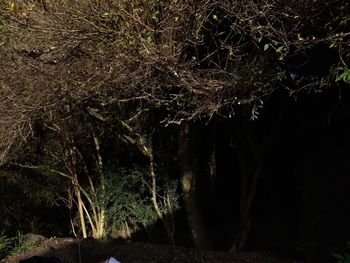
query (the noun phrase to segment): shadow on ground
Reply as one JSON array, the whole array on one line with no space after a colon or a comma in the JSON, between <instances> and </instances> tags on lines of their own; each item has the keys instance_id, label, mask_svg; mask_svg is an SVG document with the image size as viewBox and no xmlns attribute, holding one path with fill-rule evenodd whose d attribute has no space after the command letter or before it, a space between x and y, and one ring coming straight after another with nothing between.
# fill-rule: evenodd
<instances>
[{"instance_id":1,"label":"shadow on ground","mask_svg":"<svg viewBox=\"0 0 350 263\"><path fill-rule=\"evenodd\" d=\"M0 263L16 263L23 259L36 255L41 256L56 256L64 263L74 263L79 262L90 263L97 263L101 260L112 256L124 263L191 263L189 262L197 263L237 263L268 263L277 262L288 263L293 261L279 258L267 252L247 252L231 253L208 251L201 251L192 249L163 245L146 243L132 242L121 240L106 240L84 239L83 240L70 238L37 238L37 243L34 249L21 253L21 254L3 259Z\"/></svg>"}]
</instances>

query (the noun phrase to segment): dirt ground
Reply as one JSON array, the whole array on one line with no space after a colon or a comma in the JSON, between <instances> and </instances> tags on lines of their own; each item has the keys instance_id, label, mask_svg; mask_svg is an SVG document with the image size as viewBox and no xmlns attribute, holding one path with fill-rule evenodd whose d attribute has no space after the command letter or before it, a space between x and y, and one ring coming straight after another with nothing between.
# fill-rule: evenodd
<instances>
[{"instance_id":1,"label":"dirt ground","mask_svg":"<svg viewBox=\"0 0 350 263\"><path fill-rule=\"evenodd\" d=\"M31 243L35 244L30 251L26 251L18 255L3 259L0 263L15 263L21 260L35 255L42 256L55 256L62 260L63 263L91 263L98 263L101 259L113 256L122 263L192 263L274 263L292 263L292 260L283 259L266 252L249 252L229 253L209 251L200 251L192 249L164 245L116 240L104 240L84 239L84 240L69 238L45 238L41 236L33 235L27 235L26 237Z\"/></svg>"}]
</instances>

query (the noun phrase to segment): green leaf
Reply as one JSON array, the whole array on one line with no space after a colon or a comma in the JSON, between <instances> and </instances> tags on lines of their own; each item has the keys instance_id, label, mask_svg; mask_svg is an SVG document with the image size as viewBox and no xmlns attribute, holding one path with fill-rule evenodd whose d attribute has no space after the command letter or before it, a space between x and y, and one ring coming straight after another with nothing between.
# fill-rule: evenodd
<instances>
[{"instance_id":1,"label":"green leaf","mask_svg":"<svg viewBox=\"0 0 350 263\"><path fill-rule=\"evenodd\" d=\"M285 46L281 46L277 48L276 51L277 53L281 53L283 51L284 47Z\"/></svg>"},{"instance_id":2,"label":"green leaf","mask_svg":"<svg viewBox=\"0 0 350 263\"><path fill-rule=\"evenodd\" d=\"M141 8L135 8L132 10L136 13L142 13L144 10Z\"/></svg>"},{"instance_id":3,"label":"green leaf","mask_svg":"<svg viewBox=\"0 0 350 263\"><path fill-rule=\"evenodd\" d=\"M147 42L147 43L151 44L152 42L152 37L150 36L148 36L146 40Z\"/></svg>"},{"instance_id":4,"label":"green leaf","mask_svg":"<svg viewBox=\"0 0 350 263\"><path fill-rule=\"evenodd\" d=\"M271 46L269 44L265 44L264 47L264 51L265 51Z\"/></svg>"},{"instance_id":5,"label":"green leaf","mask_svg":"<svg viewBox=\"0 0 350 263\"><path fill-rule=\"evenodd\" d=\"M344 68L342 73L337 77L336 81L342 81L348 84L350 84L350 69L348 68Z\"/></svg>"}]
</instances>

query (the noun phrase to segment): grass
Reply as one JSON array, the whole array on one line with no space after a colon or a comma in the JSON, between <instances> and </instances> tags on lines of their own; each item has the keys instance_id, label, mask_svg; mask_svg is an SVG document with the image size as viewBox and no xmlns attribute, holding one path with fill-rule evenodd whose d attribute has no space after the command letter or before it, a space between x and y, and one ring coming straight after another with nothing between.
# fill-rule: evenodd
<instances>
[{"instance_id":1,"label":"grass","mask_svg":"<svg viewBox=\"0 0 350 263\"><path fill-rule=\"evenodd\" d=\"M19 254L27 250L30 250L36 248L35 244L31 242L25 241L23 234L21 232L17 232L17 235L13 238L11 238L7 237L3 232L1 233L0 234L0 259L1 259L7 256L14 256Z\"/></svg>"},{"instance_id":2,"label":"grass","mask_svg":"<svg viewBox=\"0 0 350 263\"><path fill-rule=\"evenodd\" d=\"M35 248L35 244L34 243L25 241L21 232L18 232L15 238L15 240L13 244L10 248L9 254L10 256L14 256L19 254L27 250L30 250Z\"/></svg>"},{"instance_id":3,"label":"grass","mask_svg":"<svg viewBox=\"0 0 350 263\"><path fill-rule=\"evenodd\" d=\"M10 245L10 241L8 237L2 232L0 234L0 259L7 255L7 253L9 249Z\"/></svg>"}]
</instances>

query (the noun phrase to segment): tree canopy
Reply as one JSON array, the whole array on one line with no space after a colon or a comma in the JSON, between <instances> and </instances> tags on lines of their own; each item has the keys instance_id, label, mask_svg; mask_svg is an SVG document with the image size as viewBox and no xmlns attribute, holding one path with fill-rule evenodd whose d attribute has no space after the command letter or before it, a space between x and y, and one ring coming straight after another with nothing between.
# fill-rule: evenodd
<instances>
[{"instance_id":1,"label":"tree canopy","mask_svg":"<svg viewBox=\"0 0 350 263\"><path fill-rule=\"evenodd\" d=\"M347 67L349 56L349 3L343 0L321 1L288 1L276 0L254 1L182 1L172 0L162 1L144 0L122 1L17 1L2 0L1 4L0 69L1 100L0 111L1 120L0 137L1 161L5 162L7 157L31 137L36 121L41 120L45 122L57 117L70 121L74 117L76 122L85 118L109 119L118 118L129 120L144 113L157 112L157 121L165 125L175 124L200 118L224 117L229 118L234 115L237 105L248 104L254 118L266 97L277 89L286 89L292 96L305 91L320 91L334 85L337 80L349 83L349 71Z\"/></svg>"}]
</instances>

